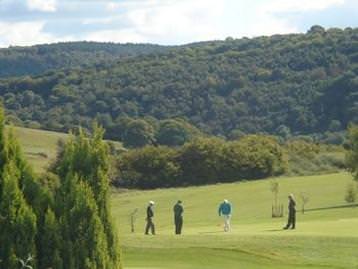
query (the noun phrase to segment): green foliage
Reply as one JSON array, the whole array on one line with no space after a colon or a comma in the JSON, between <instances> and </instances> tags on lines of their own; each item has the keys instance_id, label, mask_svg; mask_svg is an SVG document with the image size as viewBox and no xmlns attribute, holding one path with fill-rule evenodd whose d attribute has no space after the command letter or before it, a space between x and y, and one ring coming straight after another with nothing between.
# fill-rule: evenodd
<instances>
[{"instance_id":1,"label":"green foliage","mask_svg":"<svg viewBox=\"0 0 358 269\"><path fill-rule=\"evenodd\" d=\"M358 126L351 126L348 133L348 138L349 148L347 152L346 159L347 166L350 171L354 176L357 181L358 179Z\"/></svg>"},{"instance_id":2,"label":"green foliage","mask_svg":"<svg viewBox=\"0 0 358 269\"><path fill-rule=\"evenodd\" d=\"M136 187L148 189L152 188L165 187L210 184L220 182L230 182L239 180L263 178L270 176L283 174L287 168L286 158L282 149L275 139L271 137L259 136L247 136L238 141L232 142L228 142L215 138L197 138L181 147L176 149L164 147L158 147L148 146L144 148L130 151L123 153L118 163L120 174L116 184L128 187Z\"/></svg>"},{"instance_id":3,"label":"green foliage","mask_svg":"<svg viewBox=\"0 0 358 269\"><path fill-rule=\"evenodd\" d=\"M135 120L130 120L125 127L125 131L123 135L122 139L124 146L129 147L142 147L149 144L152 144L154 140L154 130L152 126L147 122L144 120L139 119Z\"/></svg>"},{"instance_id":4,"label":"green foliage","mask_svg":"<svg viewBox=\"0 0 358 269\"><path fill-rule=\"evenodd\" d=\"M262 133L277 134L286 138L290 136L320 134L327 132L327 140L336 143L342 142L341 137L334 134L346 129L350 122L358 122L357 89L358 82L356 61L357 49L356 43L357 29L333 30L315 26L306 34L277 35L269 37L248 38L222 41L205 42L161 50L122 59L118 62L109 61L81 68L57 70L34 77L17 77L0 80L0 93L13 120L20 124L54 130L66 131L80 125L87 129L91 129L91 121L95 118L108 130L107 137L113 139L125 139L133 147L147 145L153 137L153 130L144 123L130 123L130 131L120 118L143 119L157 132L156 124L161 121L176 118L182 118L205 133L233 138L241 136L236 130L246 133ZM172 137L173 142L162 135L158 137L166 145L181 144L186 135L178 132L177 127L171 126L169 133ZM86 45L88 53L96 51L96 45L82 44ZM50 45L48 49L57 59L59 54L53 52ZM66 46L75 46L70 44L62 44L61 48L66 50ZM71 55L82 50L76 48ZM138 145L132 134L137 135ZM148 116L154 121L148 121Z\"/></svg>"},{"instance_id":5,"label":"green foliage","mask_svg":"<svg viewBox=\"0 0 358 269\"><path fill-rule=\"evenodd\" d=\"M35 243L36 231L36 216L33 210L27 203L19 186L20 173L13 160L11 160L4 166L2 176L1 174L2 186L2 191L0 207L0 224L1 228L0 233L0 239L1 243L0 248L0 258L2 261L2 267L12 269L18 268L18 260L23 258L30 254L35 254L36 252Z\"/></svg>"},{"instance_id":6,"label":"green foliage","mask_svg":"<svg viewBox=\"0 0 358 269\"><path fill-rule=\"evenodd\" d=\"M149 53L165 51L167 48L164 46L145 44L119 44L109 43L87 42L65 42L56 44L44 45L38 45L30 47L13 47L6 49L0 49L0 77L27 75L34 75L46 72L52 69L59 69L77 66L84 66L94 64L100 67L105 62L113 61L125 57L148 54Z\"/></svg>"},{"instance_id":7,"label":"green foliage","mask_svg":"<svg viewBox=\"0 0 358 269\"><path fill-rule=\"evenodd\" d=\"M351 204L356 202L357 194L357 184L354 182L352 182L347 185L347 187L345 196L345 200L346 202Z\"/></svg>"},{"instance_id":8,"label":"green foliage","mask_svg":"<svg viewBox=\"0 0 358 269\"><path fill-rule=\"evenodd\" d=\"M49 173L40 183L34 176L31 169L23 158L20 148L11 131L5 131L4 114L1 109L0 115L0 250L1 268L13 269L24 268L45 268L67 269L87 268L91 269L106 268L120 269L121 265L117 237L112 222L108 204L109 180L109 156L107 143L103 141L103 130L95 126L93 136L88 137L80 130L78 136L73 136L63 147L52 169L54 173ZM31 256L37 259L25 260Z\"/></svg>"},{"instance_id":9,"label":"green foliage","mask_svg":"<svg viewBox=\"0 0 358 269\"><path fill-rule=\"evenodd\" d=\"M41 209L40 202L43 197L38 185L29 168L22 157L21 151L12 133L5 131L4 111L0 107L0 228L0 254L1 266L5 268L12 269L18 268L20 259L24 259L29 255L36 255L37 220L40 209Z\"/></svg>"},{"instance_id":10,"label":"green foliage","mask_svg":"<svg viewBox=\"0 0 358 269\"><path fill-rule=\"evenodd\" d=\"M42 251L39 260L39 268L53 268L60 269L64 268L63 263L61 256L62 238L61 233L60 226L53 211L49 208L46 213L41 233L39 246Z\"/></svg>"},{"instance_id":11,"label":"green foliage","mask_svg":"<svg viewBox=\"0 0 358 269\"><path fill-rule=\"evenodd\" d=\"M115 231L112 222L109 207L109 159L108 145L102 140L103 134L103 130L95 126L93 135L89 138L81 129L78 136L73 136L64 146L63 151L52 168L55 173L61 178L61 185L56 192L56 207L57 217L60 221L60 229L63 234L62 243L61 256L64 268L121 268L119 248Z\"/></svg>"},{"instance_id":12,"label":"green foliage","mask_svg":"<svg viewBox=\"0 0 358 269\"><path fill-rule=\"evenodd\" d=\"M199 130L182 120L178 119L170 119L161 121L159 125L159 129L156 135L156 139L158 144L169 146L180 146L191 140L196 136L200 134Z\"/></svg>"},{"instance_id":13,"label":"green foliage","mask_svg":"<svg viewBox=\"0 0 358 269\"><path fill-rule=\"evenodd\" d=\"M127 186L137 186L141 188L148 188L169 187L179 185L178 178L180 171L178 164L175 160L176 150L161 146L159 147L148 146L138 150L134 150L129 153L122 155L118 164L120 173L120 181L116 184Z\"/></svg>"}]
</instances>

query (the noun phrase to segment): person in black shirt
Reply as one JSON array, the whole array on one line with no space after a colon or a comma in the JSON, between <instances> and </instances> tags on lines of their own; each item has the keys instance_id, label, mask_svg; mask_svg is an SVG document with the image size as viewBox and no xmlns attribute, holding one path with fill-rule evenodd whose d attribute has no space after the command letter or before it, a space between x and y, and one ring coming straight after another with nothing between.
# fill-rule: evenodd
<instances>
[{"instance_id":1,"label":"person in black shirt","mask_svg":"<svg viewBox=\"0 0 358 269\"><path fill-rule=\"evenodd\" d=\"M173 209L174 213L175 230L175 234L180 235L182 231L183 221L183 217L182 215L184 211L182 204L182 201L179 200L175 205Z\"/></svg>"},{"instance_id":2,"label":"person in black shirt","mask_svg":"<svg viewBox=\"0 0 358 269\"><path fill-rule=\"evenodd\" d=\"M293 194L290 194L288 197L289 201L288 210L289 208L288 222L284 229L289 229L291 226L291 229L295 229L296 223L296 203Z\"/></svg>"},{"instance_id":3,"label":"person in black shirt","mask_svg":"<svg viewBox=\"0 0 358 269\"><path fill-rule=\"evenodd\" d=\"M150 230L152 235L155 235L155 226L153 222L154 213L153 210L154 202L152 201L150 201L148 206L147 209L147 214L146 219L147 223L146 225L145 234L148 235Z\"/></svg>"}]
</instances>

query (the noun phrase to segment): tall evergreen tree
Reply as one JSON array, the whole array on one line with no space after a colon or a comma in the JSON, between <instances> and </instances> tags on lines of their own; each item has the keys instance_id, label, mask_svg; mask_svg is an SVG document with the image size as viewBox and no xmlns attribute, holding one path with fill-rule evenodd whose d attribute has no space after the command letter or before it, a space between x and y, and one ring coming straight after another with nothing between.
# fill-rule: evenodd
<instances>
[{"instance_id":1,"label":"tall evergreen tree","mask_svg":"<svg viewBox=\"0 0 358 269\"><path fill-rule=\"evenodd\" d=\"M36 199L39 190L31 171L22 156L20 148L11 131L5 130L5 122L4 111L0 107L0 228L0 252L1 268L8 268L6 269L18 268L19 264L19 259L24 259L29 255L35 256L36 252L37 218L32 206ZM34 260L34 268L36 268L36 260Z\"/></svg>"},{"instance_id":2,"label":"tall evergreen tree","mask_svg":"<svg viewBox=\"0 0 358 269\"><path fill-rule=\"evenodd\" d=\"M19 187L19 183L20 174L14 162L11 159L5 166L1 177L2 181L2 194L0 206L0 213L1 217L0 224L0 250L1 268L14 269L19 267L19 259L24 259L29 255L35 255L36 251L35 239L36 235L36 216L31 207L27 204L23 194Z\"/></svg>"},{"instance_id":3,"label":"tall evergreen tree","mask_svg":"<svg viewBox=\"0 0 358 269\"><path fill-rule=\"evenodd\" d=\"M120 254L116 234L112 222L109 207L109 157L108 146L103 140L103 129L95 127L94 132L92 137L88 137L81 130L78 136L73 136L66 144L62 153L53 168L54 172L61 178L61 186L58 191L56 196L57 202L60 206L57 211L64 234L64 260L69 263L64 265L65 268L78 268L80 263L86 260L86 264L85 268L107 268L114 269L121 268L120 259ZM82 236L80 230L73 234L74 227L79 227L87 233ZM81 251L74 256L73 256L76 251ZM79 238L82 242L77 245ZM91 245L90 249L84 250Z\"/></svg>"},{"instance_id":4,"label":"tall evergreen tree","mask_svg":"<svg viewBox=\"0 0 358 269\"><path fill-rule=\"evenodd\" d=\"M39 258L39 268L48 268L63 269L63 262L61 256L61 252L60 252L62 245L61 246L62 241L60 228L55 215L51 209L48 209L45 216L39 243L40 249L42 250L41 254Z\"/></svg>"}]
</instances>

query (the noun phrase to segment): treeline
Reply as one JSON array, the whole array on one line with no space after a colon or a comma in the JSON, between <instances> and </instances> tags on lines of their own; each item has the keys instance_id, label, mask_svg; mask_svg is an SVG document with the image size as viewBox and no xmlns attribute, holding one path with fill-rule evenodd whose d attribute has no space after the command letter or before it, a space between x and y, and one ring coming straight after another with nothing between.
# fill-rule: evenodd
<instances>
[{"instance_id":1,"label":"treeline","mask_svg":"<svg viewBox=\"0 0 358 269\"><path fill-rule=\"evenodd\" d=\"M93 136L88 137L81 133L67 142L64 146L57 159L45 176L37 177L22 155L21 150L13 135L5 130L3 111L0 111L0 240L0 268L12 269L25 268L43 269L47 268L66 269L75 269L82 268L91 269L106 268L121 269L121 260L116 232L112 223L108 197L109 191L109 165L107 144L102 141L103 130L96 129Z\"/></svg>"},{"instance_id":2,"label":"treeline","mask_svg":"<svg viewBox=\"0 0 358 269\"><path fill-rule=\"evenodd\" d=\"M344 160L340 153L344 156L344 149L311 143L301 140L293 140L282 144L276 137L259 135L248 135L236 141L227 142L216 138L197 138L181 147L174 148L149 146L139 149L132 150L122 153L117 161L117 168L118 172L114 184L121 187L146 189L210 184L258 179L287 174L311 174L319 172L332 172L344 168ZM332 154L338 153L338 157Z\"/></svg>"},{"instance_id":3,"label":"treeline","mask_svg":"<svg viewBox=\"0 0 358 269\"><path fill-rule=\"evenodd\" d=\"M91 42L64 42L62 43L38 45L27 47L12 47L4 49L0 49L0 77L8 77L28 75L38 75L53 69L60 69L78 67L99 64L103 62L111 62L126 57L131 57L139 55L165 51L168 47L149 44L133 44L129 43L123 44Z\"/></svg>"},{"instance_id":4,"label":"treeline","mask_svg":"<svg viewBox=\"0 0 358 269\"><path fill-rule=\"evenodd\" d=\"M66 131L79 125L89 129L94 118L107 129L107 134L111 139L121 140L129 125L123 124L123 118L134 120L143 119L153 127L146 129L150 132L162 120L179 118L194 126L204 133L234 139L246 134L261 133L272 134L288 138L299 135L309 135L315 139L341 143L344 136L342 133L350 122L358 122L358 97L357 93L358 81L358 28L326 29L315 25L305 34L276 35L268 37L234 39L230 38L224 41L205 42L173 48L163 53L156 52L123 59L117 62L102 63L86 68L60 70L33 77L25 77L0 80L0 93L12 121L19 125L59 131Z\"/></svg>"}]
</instances>

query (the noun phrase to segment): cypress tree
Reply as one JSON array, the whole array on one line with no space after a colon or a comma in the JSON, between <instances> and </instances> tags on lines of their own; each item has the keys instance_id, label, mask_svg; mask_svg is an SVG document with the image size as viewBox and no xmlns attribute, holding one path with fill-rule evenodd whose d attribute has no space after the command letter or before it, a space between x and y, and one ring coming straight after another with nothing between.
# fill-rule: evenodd
<instances>
[{"instance_id":1,"label":"cypress tree","mask_svg":"<svg viewBox=\"0 0 358 269\"><path fill-rule=\"evenodd\" d=\"M56 211L60 218L64 236L63 254L64 256L63 260L69 262L63 266L66 268L79 268L80 263L86 260L86 264L85 268L103 268L116 269L121 268L120 255L116 233L112 223L109 206L109 153L107 144L103 140L103 130L95 126L93 136L86 136L81 130L78 136L73 136L66 144L59 158L53 167L53 171L61 178L61 186L56 195L56 201L59 206ZM73 233L74 227L79 227L87 233L85 237L81 235L80 231ZM77 244L80 237L82 241L80 248ZM75 209L78 215L72 215ZM87 221L80 219L85 217Z\"/></svg>"},{"instance_id":2,"label":"cypress tree","mask_svg":"<svg viewBox=\"0 0 358 269\"><path fill-rule=\"evenodd\" d=\"M2 199L0 205L0 213L1 217L0 226L1 227L0 234L0 251L1 267L9 269L17 269L19 265L19 259L24 259L29 255L36 255L36 249L35 241L36 233L36 216L31 207L27 204L23 194L20 189L18 184L20 173L13 161L9 161L3 168L2 179Z\"/></svg>"},{"instance_id":3,"label":"cypress tree","mask_svg":"<svg viewBox=\"0 0 358 269\"><path fill-rule=\"evenodd\" d=\"M50 268L61 269L63 268L63 264L60 251L62 244L61 233L59 225L54 213L51 209L48 209L45 215L41 234L39 243L41 248L41 254L39 258L39 268Z\"/></svg>"},{"instance_id":4,"label":"cypress tree","mask_svg":"<svg viewBox=\"0 0 358 269\"><path fill-rule=\"evenodd\" d=\"M0 252L1 268L8 268L6 269L18 268L19 264L19 259L26 259L29 255L36 256L37 217L32 207L32 203L39 197L38 192L39 188L35 181L31 171L22 157L20 148L11 130L9 132L5 130L5 120L3 108L0 106L0 228ZM33 268L36 268L36 259L33 262Z\"/></svg>"}]
</instances>

